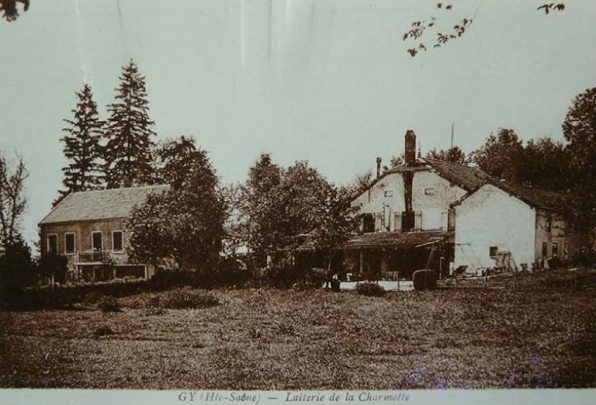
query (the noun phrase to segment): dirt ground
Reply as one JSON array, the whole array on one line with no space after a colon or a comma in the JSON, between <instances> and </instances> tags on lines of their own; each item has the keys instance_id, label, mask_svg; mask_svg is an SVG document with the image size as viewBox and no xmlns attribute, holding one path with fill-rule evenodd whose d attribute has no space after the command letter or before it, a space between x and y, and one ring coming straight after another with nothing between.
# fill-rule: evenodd
<instances>
[{"instance_id":1,"label":"dirt ground","mask_svg":"<svg viewBox=\"0 0 596 405\"><path fill-rule=\"evenodd\" d=\"M149 315L142 306L151 296L147 294L119 299L124 312L105 314L90 305L68 310L0 312L0 387L130 388L137 389L379 389L437 388L577 387L596 388L596 290L548 289L529 291L467 289L426 292L391 292L382 297L364 297L352 292L248 290L214 290L221 304L207 309L166 309L162 315ZM114 333L96 337L96 330L106 326Z\"/></svg>"}]
</instances>

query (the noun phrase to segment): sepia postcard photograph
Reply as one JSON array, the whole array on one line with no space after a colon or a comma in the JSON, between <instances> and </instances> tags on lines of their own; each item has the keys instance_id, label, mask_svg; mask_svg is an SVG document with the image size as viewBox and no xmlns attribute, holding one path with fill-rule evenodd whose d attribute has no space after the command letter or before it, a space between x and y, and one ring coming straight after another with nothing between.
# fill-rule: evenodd
<instances>
[{"instance_id":1,"label":"sepia postcard photograph","mask_svg":"<svg viewBox=\"0 0 596 405\"><path fill-rule=\"evenodd\" d=\"M496 403L594 403L596 395L596 287L596 1L587 0L0 0L0 404L153 403L161 405L185 403Z\"/></svg>"}]
</instances>

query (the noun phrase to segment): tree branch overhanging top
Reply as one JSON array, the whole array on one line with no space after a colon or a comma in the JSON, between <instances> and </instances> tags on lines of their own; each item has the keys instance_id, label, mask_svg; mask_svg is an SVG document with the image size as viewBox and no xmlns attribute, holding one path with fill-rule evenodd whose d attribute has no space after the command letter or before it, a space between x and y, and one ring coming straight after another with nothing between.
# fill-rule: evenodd
<instances>
[{"instance_id":1,"label":"tree branch overhanging top","mask_svg":"<svg viewBox=\"0 0 596 405\"><path fill-rule=\"evenodd\" d=\"M447 31L443 30L439 31L437 27L440 17L430 16L429 20L414 21L408 31L404 33L403 38L404 41L410 40L418 43L414 46L406 50L413 57L422 51L427 51L429 47L434 48L438 48L444 45L448 42L454 39L459 38L464 35L474 21L474 17L461 19L459 23L448 29ZM565 10L565 3L553 2L555 3L546 3L537 8L537 10L543 10L547 16L552 11L561 11ZM434 27L437 31L433 46L426 44L420 40L424 33L428 30ZM436 8L440 16L447 12L451 12L454 8L453 4L440 2L436 4Z\"/></svg>"}]
</instances>

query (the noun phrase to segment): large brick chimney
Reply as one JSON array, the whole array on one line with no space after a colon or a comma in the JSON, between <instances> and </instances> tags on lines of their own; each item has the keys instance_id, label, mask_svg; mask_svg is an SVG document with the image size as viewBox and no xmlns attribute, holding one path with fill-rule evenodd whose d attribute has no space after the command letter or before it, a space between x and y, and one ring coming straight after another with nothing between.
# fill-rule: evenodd
<instances>
[{"instance_id":1,"label":"large brick chimney","mask_svg":"<svg viewBox=\"0 0 596 405\"><path fill-rule=\"evenodd\" d=\"M407 130L405 137L405 162L406 166L414 166L416 163L416 138L415 134L413 130Z\"/></svg>"}]
</instances>

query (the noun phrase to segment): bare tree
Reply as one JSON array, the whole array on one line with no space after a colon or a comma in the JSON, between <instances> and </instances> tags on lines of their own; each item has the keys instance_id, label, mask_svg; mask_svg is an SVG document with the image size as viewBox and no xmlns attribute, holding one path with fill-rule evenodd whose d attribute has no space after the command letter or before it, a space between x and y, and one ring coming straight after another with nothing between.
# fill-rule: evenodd
<instances>
[{"instance_id":1,"label":"bare tree","mask_svg":"<svg viewBox=\"0 0 596 405\"><path fill-rule=\"evenodd\" d=\"M19 235L19 227L21 217L25 210L27 202L24 191L25 180L28 178L29 174L21 157L19 157L13 170L10 167L10 163L0 151L0 248L4 248L8 244L12 244Z\"/></svg>"}]
</instances>

